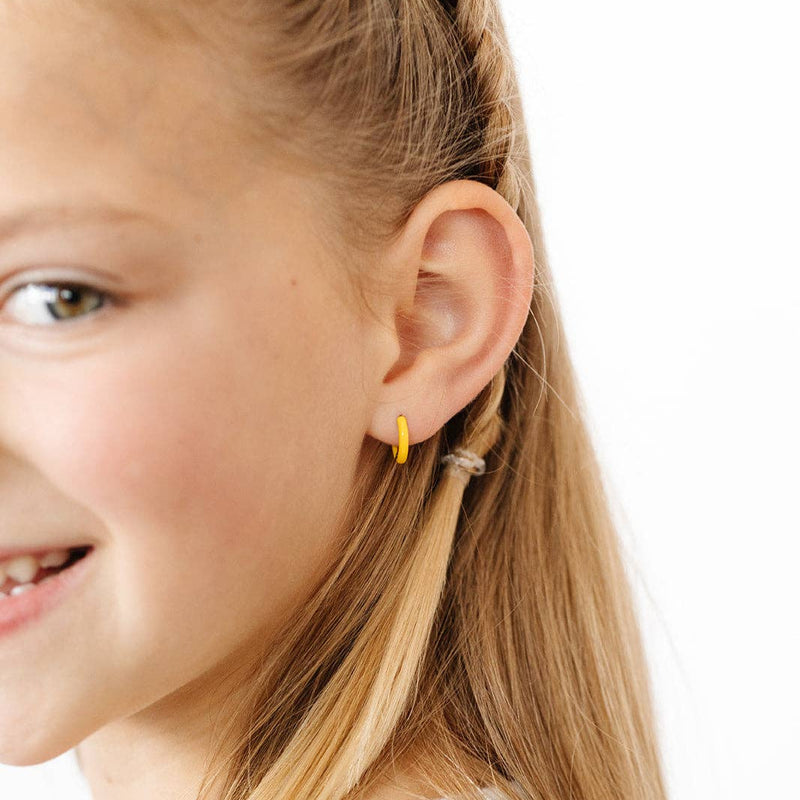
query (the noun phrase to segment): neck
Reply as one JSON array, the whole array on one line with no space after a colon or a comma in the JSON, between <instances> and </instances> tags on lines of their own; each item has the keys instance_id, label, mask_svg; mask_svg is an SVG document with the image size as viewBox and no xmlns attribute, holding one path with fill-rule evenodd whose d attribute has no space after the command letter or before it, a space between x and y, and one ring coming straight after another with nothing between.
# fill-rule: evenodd
<instances>
[{"instance_id":1,"label":"neck","mask_svg":"<svg viewBox=\"0 0 800 800\"><path fill-rule=\"evenodd\" d=\"M92 800L141 800L146 797L162 800L196 800L218 733L227 720L224 710L230 708L226 702L237 700L233 687L244 685L241 668L234 671L221 666L136 713L110 723L83 740L76 748L79 766L90 787ZM222 775L204 790L204 800L218 800L221 793Z\"/></svg>"}]
</instances>

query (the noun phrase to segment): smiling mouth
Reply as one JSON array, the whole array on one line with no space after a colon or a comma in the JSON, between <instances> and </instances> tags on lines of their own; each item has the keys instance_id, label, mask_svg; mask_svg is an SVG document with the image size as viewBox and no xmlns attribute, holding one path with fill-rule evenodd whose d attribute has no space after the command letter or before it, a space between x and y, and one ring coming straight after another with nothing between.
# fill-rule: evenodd
<instances>
[{"instance_id":1,"label":"smiling mouth","mask_svg":"<svg viewBox=\"0 0 800 800\"><path fill-rule=\"evenodd\" d=\"M61 550L54 550L39 556L25 555L20 555L0 562L0 603L4 598L23 593L63 572L85 557L94 547L87 545Z\"/></svg>"}]
</instances>

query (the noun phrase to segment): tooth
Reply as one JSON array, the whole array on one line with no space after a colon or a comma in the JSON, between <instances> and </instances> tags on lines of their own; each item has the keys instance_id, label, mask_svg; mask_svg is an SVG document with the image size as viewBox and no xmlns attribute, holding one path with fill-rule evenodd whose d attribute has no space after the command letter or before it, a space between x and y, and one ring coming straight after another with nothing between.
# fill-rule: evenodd
<instances>
[{"instance_id":1,"label":"tooth","mask_svg":"<svg viewBox=\"0 0 800 800\"><path fill-rule=\"evenodd\" d=\"M29 555L23 555L11 559L5 563L5 570L8 576L12 578L19 583L25 583L31 581L38 571L39 567L39 563L37 559Z\"/></svg>"},{"instance_id":2,"label":"tooth","mask_svg":"<svg viewBox=\"0 0 800 800\"><path fill-rule=\"evenodd\" d=\"M10 592L11 595L17 595L25 592L30 590L34 588L36 584L30 583L23 583L13 587Z\"/></svg>"},{"instance_id":3,"label":"tooth","mask_svg":"<svg viewBox=\"0 0 800 800\"><path fill-rule=\"evenodd\" d=\"M39 559L39 562L43 568L52 567L59 567L67 561L69 557L69 551L65 549L60 549L49 552Z\"/></svg>"}]
</instances>

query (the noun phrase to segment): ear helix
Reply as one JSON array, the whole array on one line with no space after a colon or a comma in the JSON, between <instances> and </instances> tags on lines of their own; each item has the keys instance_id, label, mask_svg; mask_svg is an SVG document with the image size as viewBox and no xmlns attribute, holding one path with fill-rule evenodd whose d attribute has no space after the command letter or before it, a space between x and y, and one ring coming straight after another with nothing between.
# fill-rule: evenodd
<instances>
[{"instance_id":1,"label":"ear helix","mask_svg":"<svg viewBox=\"0 0 800 800\"><path fill-rule=\"evenodd\" d=\"M397 416L398 434L398 446L392 445L393 456L398 464L405 463L408 455L409 435L407 421L404 415Z\"/></svg>"}]
</instances>

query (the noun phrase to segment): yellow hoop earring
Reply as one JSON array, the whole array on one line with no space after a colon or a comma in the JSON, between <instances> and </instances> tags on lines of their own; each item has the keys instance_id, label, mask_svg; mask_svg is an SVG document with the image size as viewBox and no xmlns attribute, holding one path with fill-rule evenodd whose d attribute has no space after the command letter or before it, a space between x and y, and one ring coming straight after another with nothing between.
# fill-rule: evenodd
<instances>
[{"instance_id":1,"label":"yellow hoop earring","mask_svg":"<svg viewBox=\"0 0 800 800\"><path fill-rule=\"evenodd\" d=\"M401 464L406 462L408 454L409 435L407 421L405 416L401 415L397 416L398 434L398 446L392 445L393 454L397 463Z\"/></svg>"}]
</instances>

